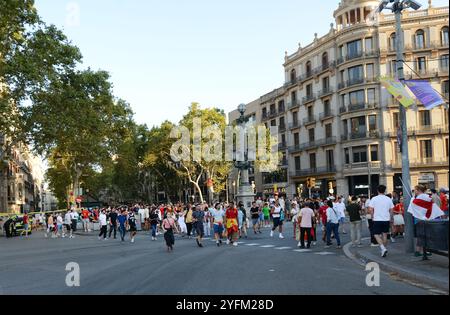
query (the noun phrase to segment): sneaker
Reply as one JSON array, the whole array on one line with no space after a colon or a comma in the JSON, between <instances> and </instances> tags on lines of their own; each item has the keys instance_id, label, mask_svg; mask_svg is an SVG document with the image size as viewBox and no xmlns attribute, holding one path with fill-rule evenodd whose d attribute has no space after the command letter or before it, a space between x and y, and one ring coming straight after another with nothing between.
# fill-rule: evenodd
<instances>
[{"instance_id":1,"label":"sneaker","mask_svg":"<svg viewBox=\"0 0 450 315\"><path fill-rule=\"evenodd\" d=\"M312 242L312 246L316 246L316 242Z\"/></svg>"},{"instance_id":2,"label":"sneaker","mask_svg":"<svg viewBox=\"0 0 450 315\"><path fill-rule=\"evenodd\" d=\"M362 245L361 243L357 245L358 248L362 248L363 247L363 243Z\"/></svg>"},{"instance_id":3,"label":"sneaker","mask_svg":"<svg viewBox=\"0 0 450 315\"><path fill-rule=\"evenodd\" d=\"M134 238L132 238L131 241L131 243L134 243Z\"/></svg>"},{"instance_id":4,"label":"sneaker","mask_svg":"<svg viewBox=\"0 0 450 315\"><path fill-rule=\"evenodd\" d=\"M233 244L234 247L237 247L238 245L237 241L236 243L235 241Z\"/></svg>"},{"instance_id":5,"label":"sneaker","mask_svg":"<svg viewBox=\"0 0 450 315\"><path fill-rule=\"evenodd\" d=\"M222 240L220 238L219 243L222 244Z\"/></svg>"},{"instance_id":6,"label":"sneaker","mask_svg":"<svg viewBox=\"0 0 450 315\"><path fill-rule=\"evenodd\" d=\"M297 245L297 247L299 247L300 249L301 245L301 243L300 241Z\"/></svg>"},{"instance_id":7,"label":"sneaker","mask_svg":"<svg viewBox=\"0 0 450 315\"><path fill-rule=\"evenodd\" d=\"M220 247L220 243L217 241L216 243L217 247Z\"/></svg>"},{"instance_id":8,"label":"sneaker","mask_svg":"<svg viewBox=\"0 0 450 315\"><path fill-rule=\"evenodd\" d=\"M388 252L387 249L383 249L381 252L381 255L384 259L386 257Z\"/></svg>"},{"instance_id":9,"label":"sneaker","mask_svg":"<svg viewBox=\"0 0 450 315\"><path fill-rule=\"evenodd\" d=\"M283 237L282 233L280 233L279 236L280 239L284 239L284 235Z\"/></svg>"},{"instance_id":10,"label":"sneaker","mask_svg":"<svg viewBox=\"0 0 450 315\"><path fill-rule=\"evenodd\" d=\"M371 247L379 247L379 244L373 244L372 242Z\"/></svg>"},{"instance_id":11,"label":"sneaker","mask_svg":"<svg viewBox=\"0 0 450 315\"><path fill-rule=\"evenodd\" d=\"M327 245L323 248L327 249L331 248L331 245Z\"/></svg>"},{"instance_id":12,"label":"sneaker","mask_svg":"<svg viewBox=\"0 0 450 315\"><path fill-rule=\"evenodd\" d=\"M341 249L342 248L341 245L339 245L335 248L337 249Z\"/></svg>"},{"instance_id":13,"label":"sneaker","mask_svg":"<svg viewBox=\"0 0 450 315\"><path fill-rule=\"evenodd\" d=\"M391 237L391 242L393 243L397 242L396 241L394 237Z\"/></svg>"},{"instance_id":14,"label":"sneaker","mask_svg":"<svg viewBox=\"0 0 450 315\"><path fill-rule=\"evenodd\" d=\"M228 239L227 239L226 244L229 245L230 244L230 240Z\"/></svg>"},{"instance_id":15,"label":"sneaker","mask_svg":"<svg viewBox=\"0 0 450 315\"><path fill-rule=\"evenodd\" d=\"M270 237L273 237L273 233L274 234L272 230L270 233Z\"/></svg>"}]
</instances>

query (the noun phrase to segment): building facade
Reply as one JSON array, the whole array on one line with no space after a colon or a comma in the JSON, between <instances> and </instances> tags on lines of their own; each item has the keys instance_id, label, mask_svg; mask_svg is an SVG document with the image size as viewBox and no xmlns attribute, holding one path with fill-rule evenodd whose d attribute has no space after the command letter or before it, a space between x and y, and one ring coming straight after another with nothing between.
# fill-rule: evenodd
<instances>
[{"instance_id":1,"label":"building facade","mask_svg":"<svg viewBox=\"0 0 450 315\"><path fill-rule=\"evenodd\" d=\"M395 18L393 14L381 14L376 22L372 13L380 1L368 0L343 0L334 13L335 22L327 34L319 38L316 33L313 42L290 55L286 53L284 65L285 82L283 86L259 98L261 123L270 126L278 126L280 148L286 162L276 174L263 174L262 185L272 186L291 197L298 194L307 194L306 179L311 176L316 179L315 190L323 196L333 193L344 195L371 194L378 184L386 185L389 191L402 191L401 170L401 157L398 143L399 105L378 82L379 76L396 74L395 30ZM416 11L405 11L402 19L405 47L405 73L407 79L429 79L433 87L448 99L449 87L448 79L449 51L448 27L449 19L449 7L434 8L429 0L429 7ZM432 188L449 187L448 148L448 106L440 106L428 111L419 103L407 112L407 117L412 185L420 183Z\"/></svg>"}]
</instances>

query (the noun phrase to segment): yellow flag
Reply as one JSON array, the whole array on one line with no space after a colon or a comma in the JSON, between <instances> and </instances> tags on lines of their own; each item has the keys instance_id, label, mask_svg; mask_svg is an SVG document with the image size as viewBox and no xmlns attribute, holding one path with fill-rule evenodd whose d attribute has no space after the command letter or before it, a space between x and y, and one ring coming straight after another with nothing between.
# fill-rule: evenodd
<instances>
[{"instance_id":1,"label":"yellow flag","mask_svg":"<svg viewBox=\"0 0 450 315\"><path fill-rule=\"evenodd\" d=\"M401 82L394 78L390 77L380 77L380 83L386 88L389 93L395 97L395 99L399 101L401 105L402 105L407 108L408 107L415 104L415 102L414 98L409 95L406 88L405 87Z\"/></svg>"}]
</instances>

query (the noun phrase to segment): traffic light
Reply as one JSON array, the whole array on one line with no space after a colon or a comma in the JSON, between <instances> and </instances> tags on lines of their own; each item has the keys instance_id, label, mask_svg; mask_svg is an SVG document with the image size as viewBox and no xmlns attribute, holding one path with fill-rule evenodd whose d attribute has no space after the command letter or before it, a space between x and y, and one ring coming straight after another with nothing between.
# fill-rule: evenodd
<instances>
[{"instance_id":1,"label":"traffic light","mask_svg":"<svg viewBox=\"0 0 450 315\"><path fill-rule=\"evenodd\" d=\"M328 183L328 188L329 190L333 189L333 183L331 182Z\"/></svg>"},{"instance_id":2,"label":"traffic light","mask_svg":"<svg viewBox=\"0 0 450 315\"><path fill-rule=\"evenodd\" d=\"M310 184L311 186L309 187L314 188L316 185L316 179L315 178L311 178L310 180Z\"/></svg>"},{"instance_id":3,"label":"traffic light","mask_svg":"<svg viewBox=\"0 0 450 315\"><path fill-rule=\"evenodd\" d=\"M311 186L311 178L307 178L306 180L306 184L307 188L310 188Z\"/></svg>"}]
</instances>

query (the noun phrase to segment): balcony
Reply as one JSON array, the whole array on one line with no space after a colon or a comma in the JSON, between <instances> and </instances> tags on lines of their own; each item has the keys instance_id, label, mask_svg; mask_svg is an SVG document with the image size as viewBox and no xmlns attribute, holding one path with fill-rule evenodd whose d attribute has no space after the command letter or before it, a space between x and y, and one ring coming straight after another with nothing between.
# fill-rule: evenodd
<instances>
[{"instance_id":1,"label":"balcony","mask_svg":"<svg viewBox=\"0 0 450 315\"><path fill-rule=\"evenodd\" d=\"M405 78L408 79L415 79L430 78L439 76L439 70L437 69L417 69L413 72L409 72L405 74Z\"/></svg>"},{"instance_id":2,"label":"balcony","mask_svg":"<svg viewBox=\"0 0 450 315\"><path fill-rule=\"evenodd\" d=\"M448 76L449 74L449 66L447 65L441 65L438 71L440 76Z\"/></svg>"},{"instance_id":3,"label":"balcony","mask_svg":"<svg viewBox=\"0 0 450 315\"><path fill-rule=\"evenodd\" d=\"M282 167L287 167L288 165L288 161L287 159L283 159L279 161L279 166Z\"/></svg>"},{"instance_id":4,"label":"balcony","mask_svg":"<svg viewBox=\"0 0 450 315\"><path fill-rule=\"evenodd\" d=\"M321 121L326 119L334 117L334 111L330 110L326 110L326 111L319 114L319 118Z\"/></svg>"},{"instance_id":5,"label":"balcony","mask_svg":"<svg viewBox=\"0 0 450 315\"><path fill-rule=\"evenodd\" d=\"M322 144L318 144L321 146L325 146L337 144L337 137L328 137L325 139L324 140Z\"/></svg>"},{"instance_id":6,"label":"balcony","mask_svg":"<svg viewBox=\"0 0 450 315\"><path fill-rule=\"evenodd\" d=\"M283 124L279 126L279 129L278 127L279 132L285 132L286 130L286 124Z\"/></svg>"},{"instance_id":7,"label":"balcony","mask_svg":"<svg viewBox=\"0 0 450 315\"><path fill-rule=\"evenodd\" d=\"M284 86L286 88L288 88L297 84L298 83L298 79L296 77L295 79L291 79L290 81L285 83Z\"/></svg>"},{"instance_id":8,"label":"balcony","mask_svg":"<svg viewBox=\"0 0 450 315\"><path fill-rule=\"evenodd\" d=\"M363 51L360 51L356 52L349 54L346 55L345 60L348 61L355 59L361 58L363 55Z\"/></svg>"},{"instance_id":9,"label":"balcony","mask_svg":"<svg viewBox=\"0 0 450 315\"><path fill-rule=\"evenodd\" d=\"M382 165L381 161L375 161L373 162L361 162L349 164L345 164L344 169L345 170L352 170L363 169L380 170Z\"/></svg>"},{"instance_id":10,"label":"balcony","mask_svg":"<svg viewBox=\"0 0 450 315\"><path fill-rule=\"evenodd\" d=\"M289 153L297 153L301 151L300 145L292 145L294 146L290 146L288 149Z\"/></svg>"},{"instance_id":11,"label":"balcony","mask_svg":"<svg viewBox=\"0 0 450 315\"><path fill-rule=\"evenodd\" d=\"M307 150L318 147L319 146L324 142L324 139L320 140L317 140L311 141L301 144L300 145L300 150Z\"/></svg>"},{"instance_id":12,"label":"balcony","mask_svg":"<svg viewBox=\"0 0 450 315\"><path fill-rule=\"evenodd\" d=\"M409 159L410 165L410 167L418 168L423 167L435 167L440 166L447 167L448 170L449 159L446 157L439 158L427 157L428 158L423 158ZM391 161L390 167L395 168L401 168L402 166L401 160L393 160L395 161Z\"/></svg>"},{"instance_id":13,"label":"balcony","mask_svg":"<svg viewBox=\"0 0 450 315\"><path fill-rule=\"evenodd\" d=\"M378 104L374 103L367 103L363 102L365 103L361 103L351 104L347 106L349 107L344 106L341 106L339 112L341 113L339 114L350 113L355 111L371 109L376 109L378 106Z\"/></svg>"},{"instance_id":14,"label":"balcony","mask_svg":"<svg viewBox=\"0 0 450 315\"><path fill-rule=\"evenodd\" d=\"M334 88L329 86L329 87L324 88L324 89L319 91L318 94L318 96L319 98L327 96L334 93Z\"/></svg>"},{"instance_id":15,"label":"balcony","mask_svg":"<svg viewBox=\"0 0 450 315\"><path fill-rule=\"evenodd\" d=\"M302 170L297 170L291 173L291 176L294 177L299 177L315 175L319 175L331 173L335 173L336 171L336 167L333 165L329 166L327 166L323 167L306 169Z\"/></svg>"},{"instance_id":16,"label":"balcony","mask_svg":"<svg viewBox=\"0 0 450 315\"><path fill-rule=\"evenodd\" d=\"M300 101L294 100L296 101L289 102L288 105L288 109L290 110L300 107L298 106L302 106L301 105Z\"/></svg>"},{"instance_id":17,"label":"balcony","mask_svg":"<svg viewBox=\"0 0 450 315\"><path fill-rule=\"evenodd\" d=\"M434 126L428 126L412 127L408 128L408 136L423 135L430 135L448 133L449 131L449 126L447 125L436 125ZM397 131L394 131L390 130L385 133L387 137L391 137L396 138L397 136Z\"/></svg>"},{"instance_id":18,"label":"balcony","mask_svg":"<svg viewBox=\"0 0 450 315\"><path fill-rule=\"evenodd\" d=\"M279 106L278 109L278 113L281 114L285 112L286 110L285 111L285 106L283 105L284 106Z\"/></svg>"},{"instance_id":19,"label":"balcony","mask_svg":"<svg viewBox=\"0 0 450 315\"><path fill-rule=\"evenodd\" d=\"M262 115L262 119L263 121L268 119L269 118L269 114L268 116L267 112L263 112Z\"/></svg>"},{"instance_id":20,"label":"balcony","mask_svg":"<svg viewBox=\"0 0 450 315\"><path fill-rule=\"evenodd\" d=\"M301 126L299 122L300 121L296 121L289 124L289 129L293 129L300 128Z\"/></svg>"},{"instance_id":21,"label":"balcony","mask_svg":"<svg viewBox=\"0 0 450 315\"><path fill-rule=\"evenodd\" d=\"M380 136L379 131L369 131L367 132L355 132L345 135L343 135L341 139L342 141L357 140L375 138L379 138Z\"/></svg>"},{"instance_id":22,"label":"balcony","mask_svg":"<svg viewBox=\"0 0 450 315\"><path fill-rule=\"evenodd\" d=\"M316 97L314 93L311 94L306 96L305 95L302 99L302 103L304 104L315 101L316 99Z\"/></svg>"},{"instance_id":23,"label":"balcony","mask_svg":"<svg viewBox=\"0 0 450 315\"><path fill-rule=\"evenodd\" d=\"M317 120L316 116L313 115L303 119L303 125L308 126L306 125L314 124L318 121Z\"/></svg>"},{"instance_id":24,"label":"balcony","mask_svg":"<svg viewBox=\"0 0 450 315\"><path fill-rule=\"evenodd\" d=\"M279 143L278 145L278 149L281 151L283 151L287 149L287 144L285 143Z\"/></svg>"},{"instance_id":25,"label":"balcony","mask_svg":"<svg viewBox=\"0 0 450 315\"><path fill-rule=\"evenodd\" d=\"M357 78L353 78L346 81L346 87L349 87L355 85L364 83L365 81L363 77L359 77Z\"/></svg>"}]
</instances>

